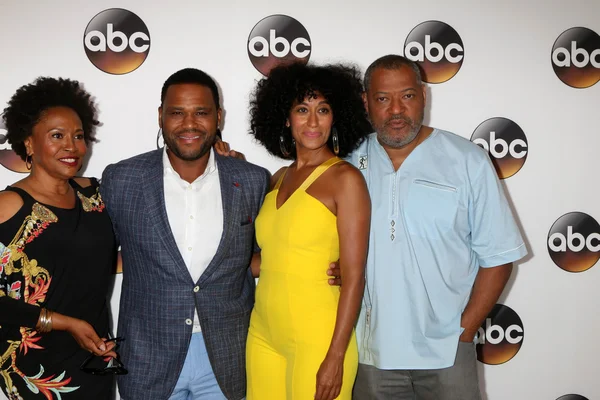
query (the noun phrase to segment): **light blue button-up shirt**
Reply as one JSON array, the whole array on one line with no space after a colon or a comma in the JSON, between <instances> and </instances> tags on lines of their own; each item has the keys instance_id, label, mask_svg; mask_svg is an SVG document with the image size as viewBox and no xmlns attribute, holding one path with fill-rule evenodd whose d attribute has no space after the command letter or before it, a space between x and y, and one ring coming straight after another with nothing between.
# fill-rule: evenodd
<instances>
[{"instance_id":1,"label":"light blue button-up shirt","mask_svg":"<svg viewBox=\"0 0 600 400\"><path fill-rule=\"evenodd\" d=\"M367 268L367 284L357 327L360 363L369 364L381 369L436 369L453 366L461 330L460 321L479 267L492 267L515 261L525 256L527 251L487 152L466 139L436 128L407 158L396 172L390 159L373 133L349 158L351 162L362 171L367 181L372 203L372 217Z\"/></svg>"}]
</instances>

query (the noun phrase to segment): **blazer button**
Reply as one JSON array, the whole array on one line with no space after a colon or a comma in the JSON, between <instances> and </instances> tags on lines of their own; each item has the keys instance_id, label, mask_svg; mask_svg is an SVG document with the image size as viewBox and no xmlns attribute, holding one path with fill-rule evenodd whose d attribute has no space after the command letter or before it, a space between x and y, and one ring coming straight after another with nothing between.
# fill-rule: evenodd
<instances>
[{"instance_id":1,"label":"blazer button","mask_svg":"<svg viewBox=\"0 0 600 400\"><path fill-rule=\"evenodd\" d=\"M193 289L193 291L197 293L200 289L199 286L195 286Z\"/></svg>"},{"instance_id":2,"label":"blazer button","mask_svg":"<svg viewBox=\"0 0 600 400\"><path fill-rule=\"evenodd\" d=\"M192 325L193 323L193 321L192 320L188 318L188 319L185 320L186 325Z\"/></svg>"}]
</instances>

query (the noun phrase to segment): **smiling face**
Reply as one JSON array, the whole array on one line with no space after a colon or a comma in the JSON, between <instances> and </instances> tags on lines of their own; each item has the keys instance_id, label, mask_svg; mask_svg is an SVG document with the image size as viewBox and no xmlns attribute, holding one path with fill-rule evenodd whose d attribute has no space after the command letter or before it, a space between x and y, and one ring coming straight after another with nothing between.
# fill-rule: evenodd
<instances>
[{"instance_id":1,"label":"smiling face","mask_svg":"<svg viewBox=\"0 0 600 400\"><path fill-rule=\"evenodd\" d=\"M331 130L333 122L333 115L331 107L325 98L317 92L315 97L307 97L301 102L294 101L285 126L290 127L293 137L296 142L297 149L305 148L311 150L317 149L326 146Z\"/></svg>"},{"instance_id":2,"label":"smiling face","mask_svg":"<svg viewBox=\"0 0 600 400\"><path fill-rule=\"evenodd\" d=\"M174 84L168 88L162 105L159 109L159 124L162 129L163 137L169 151L178 158L184 161L195 161L206 155L214 144L217 130L221 120L221 110L215 102L211 90L205 86L197 84Z\"/></svg>"},{"instance_id":3,"label":"smiling face","mask_svg":"<svg viewBox=\"0 0 600 400\"><path fill-rule=\"evenodd\" d=\"M401 148L412 142L418 134L423 123L426 95L424 86L418 83L416 73L408 65L395 69L378 68L373 71L369 88L365 95L365 105L373 127L376 131L379 141L383 144L393 148Z\"/></svg>"},{"instance_id":4,"label":"smiling face","mask_svg":"<svg viewBox=\"0 0 600 400\"><path fill-rule=\"evenodd\" d=\"M32 134L24 141L27 153L32 158L32 173L44 172L53 177L61 179L69 179L75 176L81 167L87 149L81 120L75 111L67 107L52 107L43 112L39 120L32 130Z\"/></svg>"}]
</instances>

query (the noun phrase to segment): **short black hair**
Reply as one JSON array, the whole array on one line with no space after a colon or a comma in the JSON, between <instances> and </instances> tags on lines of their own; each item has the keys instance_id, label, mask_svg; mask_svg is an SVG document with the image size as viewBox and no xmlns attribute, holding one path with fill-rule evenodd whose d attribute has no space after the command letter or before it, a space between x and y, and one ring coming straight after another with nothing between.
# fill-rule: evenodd
<instances>
[{"instance_id":1,"label":"short black hair","mask_svg":"<svg viewBox=\"0 0 600 400\"><path fill-rule=\"evenodd\" d=\"M26 161L27 153L24 141L32 135L34 126L38 123L46 110L56 107L66 107L72 109L81 119L86 144L96 141L95 136L95 129L99 124L96 107L91 95L85 91L78 81L63 78L39 77L32 83L20 87L11 98L2 115L7 131L6 137L14 152Z\"/></svg>"},{"instance_id":2,"label":"short black hair","mask_svg":"<svg viewBox=\"0 0 600 400\"><path fill-rule=\"evenodd\" d=\"M216 83L209 75L202 71L194 68L186 68L173 73L164 83L161 92L161 107L163 103L168 89L171 85L182 84L198 84L209 88L212 93L214 102L218 110L220 107L220 101L219 92Z\"/></svg>"},{"instance_id":3,"label":"short black hair","mask_svg":"<svg viewBox=\"0 0 600 400\"><path fill-rule=\"evenodd\" d=\"M392 54L383 56L374 61L366 70L364 80L365 91L368 91L370 86L372 74L374 70L380 68L390 70L397 70L404 66L411 68L415 73L417 82L420 86L422 83L422 74L419 66L414 62L403 56Z\"/></svg>"},{"instance_id":4,"label":"short black hair","mask_svg":"<svg viewBox=\"0 0 600 400\"><path fill-rule=\"evenodd\" d=\"M250 133L272 154L281 158L292 159L296 157L296 150L292 143L291 131L285 126L294 101L302 102L306 97L311 97L321 94L328 102L332 110L334 125L338 133L339 143L339 156L344 157L352 152L372 130L368 120L362 99L362 86L359 69L352 65L334 64L319 66L295 63L279 66L271 70L269 76L261 79L252 94L250 104ZM280 143L280 136L284 137L285 146L290 153L287 157L282 153ZM333 151L331 134L326 145Z\"/></svg>"}]
</instances>

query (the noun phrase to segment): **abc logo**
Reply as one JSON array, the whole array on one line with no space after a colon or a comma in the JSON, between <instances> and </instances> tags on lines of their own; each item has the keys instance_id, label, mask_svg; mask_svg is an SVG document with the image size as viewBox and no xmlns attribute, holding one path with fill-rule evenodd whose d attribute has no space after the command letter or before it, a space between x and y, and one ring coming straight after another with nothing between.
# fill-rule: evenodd
<instances>
[{"instance_id":1,"label":"abc logo","mask_svg":"<svg viewBox=\"0 0 600 400\"><path fill-rule=\"evenodd\" d=\"M548 247L549 255L557 266L568 272L580 272L585 271L594 266L600 257L600 226L595 219L585 213L577 212L571 212L560 217L552 226L548 235Z\"/></svg>"},{"instance_id":2,"label":"abc logo","mask_svg":"<svg viewBox=\"0 0 600 400\"><path fill-rule=\"evenodd\" d=\"M577 394L570 394L559 397L557 400L587 400L589 399L585 397Z\"/></svg>"},{"instance_id":3,"label":"abc logo","mask_svg":"<svg viewBox=\"0 0 600 400\"><path fill-rule=\"evenodd\" d=\"M28 172L25 162L13 151L11 147L8 143L6 136L6 130L0 127L0 164L6 168L10 170L15 172L24 173Z\"/></svg>"},{"instance_id":4,"label":"abc logo","mask_svg":"<svg viewBox=\"0 0 600 400\"><path fill-rule=\"evenodd\" d=\"M135 70L146 60L150 47L150 39L149 32L144 22L135 14L127 10L116 8L111 8L103 11L96 15L87 25L84 35L84 49L89 60L98 68L106 73L119 75L126 74Z\"/></svg>"},{"instance_id":5,"label":"abc logo","mask_svg":"<svg viewBox=\"0 0 600 400\"><path fill-rule=\"evenodd\" d=\"M560 80L571 87L578 88L586 88L592 86L600 80L600 36L595 32L589 29L581 27L576 27L567 30L558 37L553 45L551 57L554 71Z\"/></svg>"},{"instance_id":6,"label":"abc logo","mask_svg":"<svg viewBox=\"0 0 600 400\"><path fill-rule=\"evenodd\" d=\"M257 70L264 75L268 77L270 70L278 65L296 62L303 62L305 65L309 60L311 52L311 41L308 32L300 22L293 18L285 15L272 15L263 19L256 24L250 33L248 40L248 55L252 63Z\"/></svg>"},{"instance_id":7,"label":"abc logo","mask_svg":"<svg viewBox=\"0 0 600 400\"><path fill-rule=\"evenodd\" d=\"M477 353L477 357L480 362L490 365L496 365L504 363L513 358L518 352L522 345L524 337L524 331L522 322L519 316L510 307L500 304L496 304L478 331L478 339L476 345Z\"/></svg>"},{"instance_id":8,"label":"abc logo","mask_svg":"<svg viewBox=\"0 0 600 400\"><path fill-rule=\"evenodd\" d=\"M504 179L515 175L523 166L526 160L528 152L528 143L524 132L516 123L506 118L496 117L487 120L480 124L475 130L470 140L488 151L500 179Z\"/></svg>"},{"instance_id":9,"label":"abc logo","mask_svg":"<svg viewBox=\"0 0 600 400\"><path fill-rule=\"evenodd\" d=\"M428 21L420 24L411 31L406 39L404 46L404 56L409 59L418 63L422 69L423 73L423 80L430 83L442 83L454 77L458 72L462 65L464 57L464 49L462 41L459 35L451 26L439 21Z\"/></svg>"}]
</instances>

